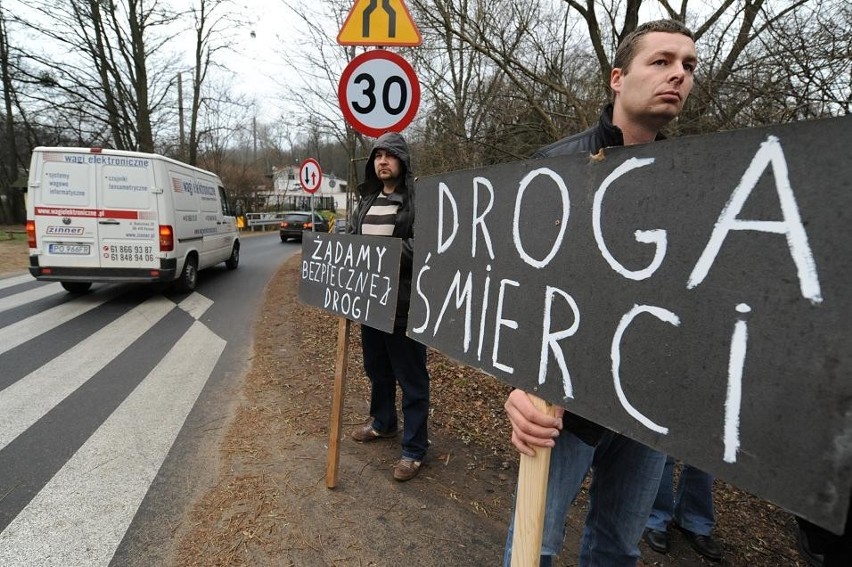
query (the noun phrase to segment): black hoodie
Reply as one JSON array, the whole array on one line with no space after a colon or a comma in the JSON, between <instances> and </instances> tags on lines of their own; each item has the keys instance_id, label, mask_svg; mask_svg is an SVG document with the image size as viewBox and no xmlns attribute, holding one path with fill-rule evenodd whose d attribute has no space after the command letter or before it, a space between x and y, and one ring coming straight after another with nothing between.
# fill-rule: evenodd
<instances>
[{"instance_id":1,"label":"black hoodie","mask_svg":"<svg viewBox=\"0 0 852 567\"><path fill-rule=\"evenodd\" d=\"M410 302L413 252L414 198L414 177L411 170L409 149L405 140L400 134L391 132L382 135L374 143L365 167L365 181L357 187L360 200L351 218L347 231L351 234L362 234L361 229L364 218L383 188L383 183L377 176L374 165L376 151L380 149L386 150L402 161L401 181L394 191L402 200L396 216L393 237L402 239L402 252L395 323L395 331L404 330L407 326L407 319Z\"/></svg>"}]
</instances>

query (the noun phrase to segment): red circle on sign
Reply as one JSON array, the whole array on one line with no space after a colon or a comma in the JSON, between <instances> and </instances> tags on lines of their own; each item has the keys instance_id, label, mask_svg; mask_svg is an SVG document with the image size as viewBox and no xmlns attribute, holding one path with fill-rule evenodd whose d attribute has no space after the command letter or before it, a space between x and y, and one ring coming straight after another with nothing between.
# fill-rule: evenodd
<instances>
[{"instance_id":1,"label":"red circle on sign","mask_svg":"<svg viewBox=\"0 0 852 567\"><path fill-rule=\"evenodd\" d=\"M311 194L315 193L319 189L322 178L322 172L319 164L314 158L308 158L303 161L299 170L299 180L302 187L305 191Z\"/></svg>"},{"instance_id":2,"label":"red circle on sign","mask_svg":"<svg viewBox=\"0 0 852 567\"><path fill-rule=\"evenodd\" d=\"M420 102L420 86L413 68L407 61L397 54L383 50L374 50L357 55L345 68L338 86L338 97L340 106L346 120L359 132L368 136L377 137L388 131L399 132L410 124L417 112ZM388 99L393 88L399 89L402 96L402 86L405 87L405 97L410 96L410 103L403 109L387 108L391 104ZM359 84L362 97L367 104L361 105L359 101L350 100L348 91L354 76L354 84ZM377 70L387 71L387 77L375 75Z\"/></svg>"}]
</instances>

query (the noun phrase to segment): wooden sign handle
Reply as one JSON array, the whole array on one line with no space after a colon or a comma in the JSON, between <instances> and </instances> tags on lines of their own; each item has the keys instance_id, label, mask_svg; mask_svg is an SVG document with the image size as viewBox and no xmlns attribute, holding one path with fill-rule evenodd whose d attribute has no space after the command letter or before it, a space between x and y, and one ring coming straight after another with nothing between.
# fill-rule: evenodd
<instances>
[{"instance_id":1,"label":"wooden sign handle","mask_svg":"<svg viewBox=\"0 0 852 567\"><path fill-rule=\"evenodd\" d=\"M535 447L536 454L533 458L521 453L520 460L515 509L511 563L511 567L535 567L539 565L544 521L546 497L551 449ZM528 395L535 407L550 415L555 415L555 406L536 396Z\"/></svg>"},{"instance_id":2,"label":"wooden sign handle","mask_svg":"<svg viewBox=\"0 0 852 567\"><path fill-rule=\"evenodd\" d=\"M326 483L327 489L335 488L337 484L343 405L348 363L349 337L351 323L348 318L339 317L335 377L332 405L330 416L328 453L327 458Z\"/></svg>"}]
</instances>

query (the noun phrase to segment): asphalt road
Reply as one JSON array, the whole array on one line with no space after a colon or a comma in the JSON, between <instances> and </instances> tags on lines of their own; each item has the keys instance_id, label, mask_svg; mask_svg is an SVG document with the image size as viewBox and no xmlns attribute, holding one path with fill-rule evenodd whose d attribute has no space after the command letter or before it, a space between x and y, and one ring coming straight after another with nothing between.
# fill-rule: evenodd
<instances>
[{"instance_id":1,"label":"asphalt road","mask_svg":"<svg viewBox=\"0 0 852 567\"><path fill-rule=\"evenodd\" d=\"M161 565L169 555L171 535L189 502L209 485L216 471L217 448L249 362L252 329L266 286L284 260L300 250L298 243L281 244L276 231L243 239L240 268L229 272L222 264L201 273L197 292L184 295L148 286L95 284L90 293L75 298L55 283L36 282L27 274L0 279L0 565Z\"/></svg>"}]
</instances>

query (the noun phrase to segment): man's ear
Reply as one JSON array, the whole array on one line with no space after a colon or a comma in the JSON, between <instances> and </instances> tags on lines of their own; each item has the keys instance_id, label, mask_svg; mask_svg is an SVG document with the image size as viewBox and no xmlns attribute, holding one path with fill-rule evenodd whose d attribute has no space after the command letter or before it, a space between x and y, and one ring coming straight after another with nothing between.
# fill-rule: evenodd
<instances>
[{"instance_id":1,"label":"man's ear","mask_svg":"<svg viewBox=\"0 0 852 567\"><path fill-rule=\"evenodd\" d=\"M610 88L613 94L619 94L621 90L623 75L622 68L614 68L611 70L610 83Z\"/></svg>"}]
</instances>

